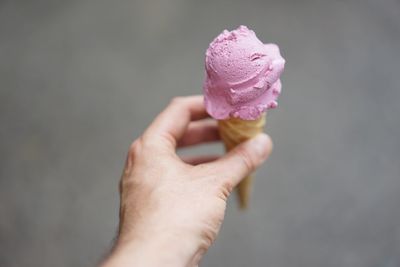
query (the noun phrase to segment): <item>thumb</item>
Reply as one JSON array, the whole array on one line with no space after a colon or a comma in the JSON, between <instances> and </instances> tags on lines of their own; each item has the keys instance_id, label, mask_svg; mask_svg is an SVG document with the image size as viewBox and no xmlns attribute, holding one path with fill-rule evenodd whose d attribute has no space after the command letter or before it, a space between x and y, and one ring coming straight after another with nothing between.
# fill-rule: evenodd
<instances>
[{"instance_id":1,"label":"thumb","mask_svg":"<svg viewBox=\"0 0 400 267\"><path fill-rule=\"evenodd\" d=\"M224 178L229 180L225 182L230 185L235 186L245 177L253 171L265 161L268 157L272 150L272 141L268 135L264 133L260 133L255 137L237 146L224 156L217 160L211 164L215 164L215 170L219 173L223 174Z\"/></svg>"}]
</instances>

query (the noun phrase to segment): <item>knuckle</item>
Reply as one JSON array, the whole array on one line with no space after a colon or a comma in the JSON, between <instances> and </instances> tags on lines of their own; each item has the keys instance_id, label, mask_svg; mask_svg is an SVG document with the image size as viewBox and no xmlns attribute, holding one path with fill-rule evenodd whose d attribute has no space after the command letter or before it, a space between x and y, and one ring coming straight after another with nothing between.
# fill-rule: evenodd
<instances>
[{"instance_id":1,"label":"knuckle","mask_svg":"<svg viewBox=\"0 0 400 267\"><path fill-rule=\"evenodd\" d=\"M162 143L167 143L173 146L174 148L177 144L177 139L176 141L175 137L168 133L163 133L161 134L160 135L161 138L160 139L164 142ZM151 145L157 147L157 144L153 142L151 142Z\"/></svg>"},{"instance_id":2,"label":"knuckle","mask_svg":"<svg viewBox=\"0 0 400 267\"><path fill-rule=\"evenodd\" d=\"M141 145L142 141L140 137L139 139L137 139L130 145L129 152L129 156L133 158L137 157L140 153L141 148L142 144Z\"/></svg>"},{"instance_id":3,"label":"knuckle","mask_svg":"<svg viewBox=\"0 0 400 267\"><path fill-rule=\"evenodd\" d=\"M207 230L203 233L203 241L205 242L202 248L204 250L209 247L213 244L215 239L216 239L217 235L216 231L214 230L215 226L209 226Z\"/></svg>"},{"instance_id":4,"label":"knuckle","mask_svg":"<svg viewBox=\"0 0 400 267\"><path fill-rule=\"evenodd\" d=\"M144 182L133 178L130 178L126 179L121 179L120 181L119 188L119 192L121 196L121 197L126 198L133 195L136 195L141 192L145 192L146 194L149 192L148 188L150 187Z\"/></svg>"},{"instance_id":5,"label":"knuckle","mask_svg":"<svg viewBox=\"0 0 400 267\"><path fill-rule=\"evenodd\" d=\"M146 179L138 179L134 177L125 177L120 180L119 188L121 193L129 194L133 191L138 188L140 188L140 190L144 190L148 187L149 181Z\"/></svg>"},{"instance_id":6,"label":"knuckle","mask_svg":"<svg viewBox=\"0 0 400 267\"><path fill-rule=\"evenodd\" d=\"M122 177L119 182L118 189L119 187L119 193L125 195L129 195L131 191L138 186L138 183L131 177Z\"/></svg>"},{"instance_id":7,"label":"knuckle","mask_svg":"<svg viewBox=\"0 0 400 267\"><path fill-rule=\"evenodd\" d=\"M224 179L222 183L222 187L228 191L228 193L231 193L234 187L233 181L230 179Z\"/></svg>"},{"instance_id":8,"label":"knuckle","mask_svg":"<svg viewBox=\"0 0 400 267\"><path fill-rule=\"evenodd\" d=\"M154 151L156 148L157 150L158 144L154 139L155 138L149 135L144 134L140 139L139 144L140 151L144 152L149 151Z\"/></svg>"},{"instance_id":9,"label":"knuckle","mask_svg":"<svg viewBox=\"0 0 400 267\"><path fill-rule=\"evenodd\" d=\"M248 150L243 147L239 147L237 151L240 158L247 171L249 171L249 172L255 169L256 165L256 163L254 159L251 155Z\"/></svg>"},{"instance_id":10,"label":"knuckle","mask_svg":"<svg viewBox=\"0 0 400 267\"><path fill-rule=\"evenodd\" d=\"M133 168L134 164L141 153L142 148L141 147L141 143L140 139L137 139L130 145L127 156L123 173L123 177L128 177L131 175Z\"/></svg>"},{"instance_id":11,"label":"knuckle","mask_svg":"<svg viewBox=\"0 0 400 267\"><path fill-rule=\"evenodd\" d=\"M134 187L132 180L133 179L124 179L124 178L120 180L119 185L119 190L120 194L126 193L126 192L131 190L132 187Z\"/></svg>"},{"instance_id":12,"label":"knuckle","mask_svg":"<svg viewBox=\"0 0 400 267\"><path fill-rule=\"evenodd\" d=\"M226 200L232 192L235 186L234 182L233 182L232 178L226 176L214 175L209 175L208 180L209 178L209 183L211 188L214 188L216 193L221 199Z\"/></svg>"},{"instance_id":13,"label":"knuckle","mask_svg":"<svg viewBox=\"0 0 400 267\"><path fill-rule=\"evenodd\" d=\"M232 192L234 187L234 185L231 179L227 179L223 181L222 184L220 191L222 195L222 199L226 200Z\"/></svg>"}]
</instances>

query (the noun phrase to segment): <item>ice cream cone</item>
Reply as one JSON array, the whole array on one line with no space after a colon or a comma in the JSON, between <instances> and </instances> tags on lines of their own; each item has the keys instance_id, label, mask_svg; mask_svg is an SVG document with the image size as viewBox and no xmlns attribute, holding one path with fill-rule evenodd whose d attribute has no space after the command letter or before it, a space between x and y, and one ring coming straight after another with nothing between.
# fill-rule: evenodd
<instances>
[{"instance_id":1,"label":"ice cream cone","mask_svg":"<svg viewBox=\"0 0 400 267\"><path fill-rule=\"evenodd\" d=\"M220 135L225 144L226 150L230 150L242 142L255 136L262 131L265 124L267 110L277 108L277 99L281 91L281 85L280 77L284 69L285 59L281 56L279 48L276 44L264 43L258 39L254 31L243 25L232 31L225 30L211 42L205 54L205 79L203 84L204 102L208 114L219 122ZM252 183L251 176L244 179L237 187L239 206L245 209L248 205Z\"/></svg>"},{"instance_id":2,"label":"ice cream cone","mask_svg":"<svg viewBox=\"0 0 400 267\"><path fill-rule=\"evenodd\" d=\"M266 113L263 113L258 119L254 120L245 120L234 118L223 120L218 121L219 132L222 139L225 145L226 150L228 151L232 149L241 143L256 136L257 134L262 132L266 121ZM238 195L239 205L241 209L246 209L248 205L251 193L252 183L252 176L250 175L243 179L237 187L237 191Z\"/></svg>"}]
</instances>

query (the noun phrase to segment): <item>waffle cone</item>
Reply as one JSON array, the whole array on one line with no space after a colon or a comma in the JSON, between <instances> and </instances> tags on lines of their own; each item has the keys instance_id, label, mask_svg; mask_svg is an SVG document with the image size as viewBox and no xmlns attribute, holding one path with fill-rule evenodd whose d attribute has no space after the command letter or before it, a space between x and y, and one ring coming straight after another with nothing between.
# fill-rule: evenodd
<instances>
[{"instance_id":1,"label":"waffle cone","mask_svg":"<svg viewBox=\"0 0 400 267\"><path fill-rule=\"evenodd\" d=\"M266 112L261 117L255 120L243 120L234 118L223 120L218 121L219 133L223 142L224 142L226 151L228 151L232 149L241 143L256 136L259 133L261 133L266 122ZM252 175L249 175L242 180L237 187L236 191L237 191L239 203L240 208L243 209L247 208L249 201L251 192L252 184Z\"/></svg>"}]
</instances>

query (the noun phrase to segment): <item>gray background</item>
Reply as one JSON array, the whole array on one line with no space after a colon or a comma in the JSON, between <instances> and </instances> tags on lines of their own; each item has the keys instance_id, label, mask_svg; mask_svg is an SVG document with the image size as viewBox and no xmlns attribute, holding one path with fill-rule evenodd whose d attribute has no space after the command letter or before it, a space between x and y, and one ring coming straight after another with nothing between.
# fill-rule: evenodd
<instances>
[{"instance_id":1,"label":"gray background","mask_svg":"<svg viewBox=\"0 0 400 267\"><path fill-rule=\"evenodd\" d=\"M202 266L326 266L351 266L392 267L400 265L400 2L395 0L379 1L217 1L92 1L0 1L0 266L93 266L109 248L115 234L118 208L117 185L128 146L144 129L174 95L200 94L203 77L203 56L209 42L225 28L232 29L243 23L254 29L262 41L278 43L287 62L279 108L269 113L267 131L274 139L275 149L269 161L259 170L250 209L243 213L237 210L235 199L231 197L221 234L204 259ZM204 146L195 152L222 152L222 146Z\"/></svg>"}]
</instances>

